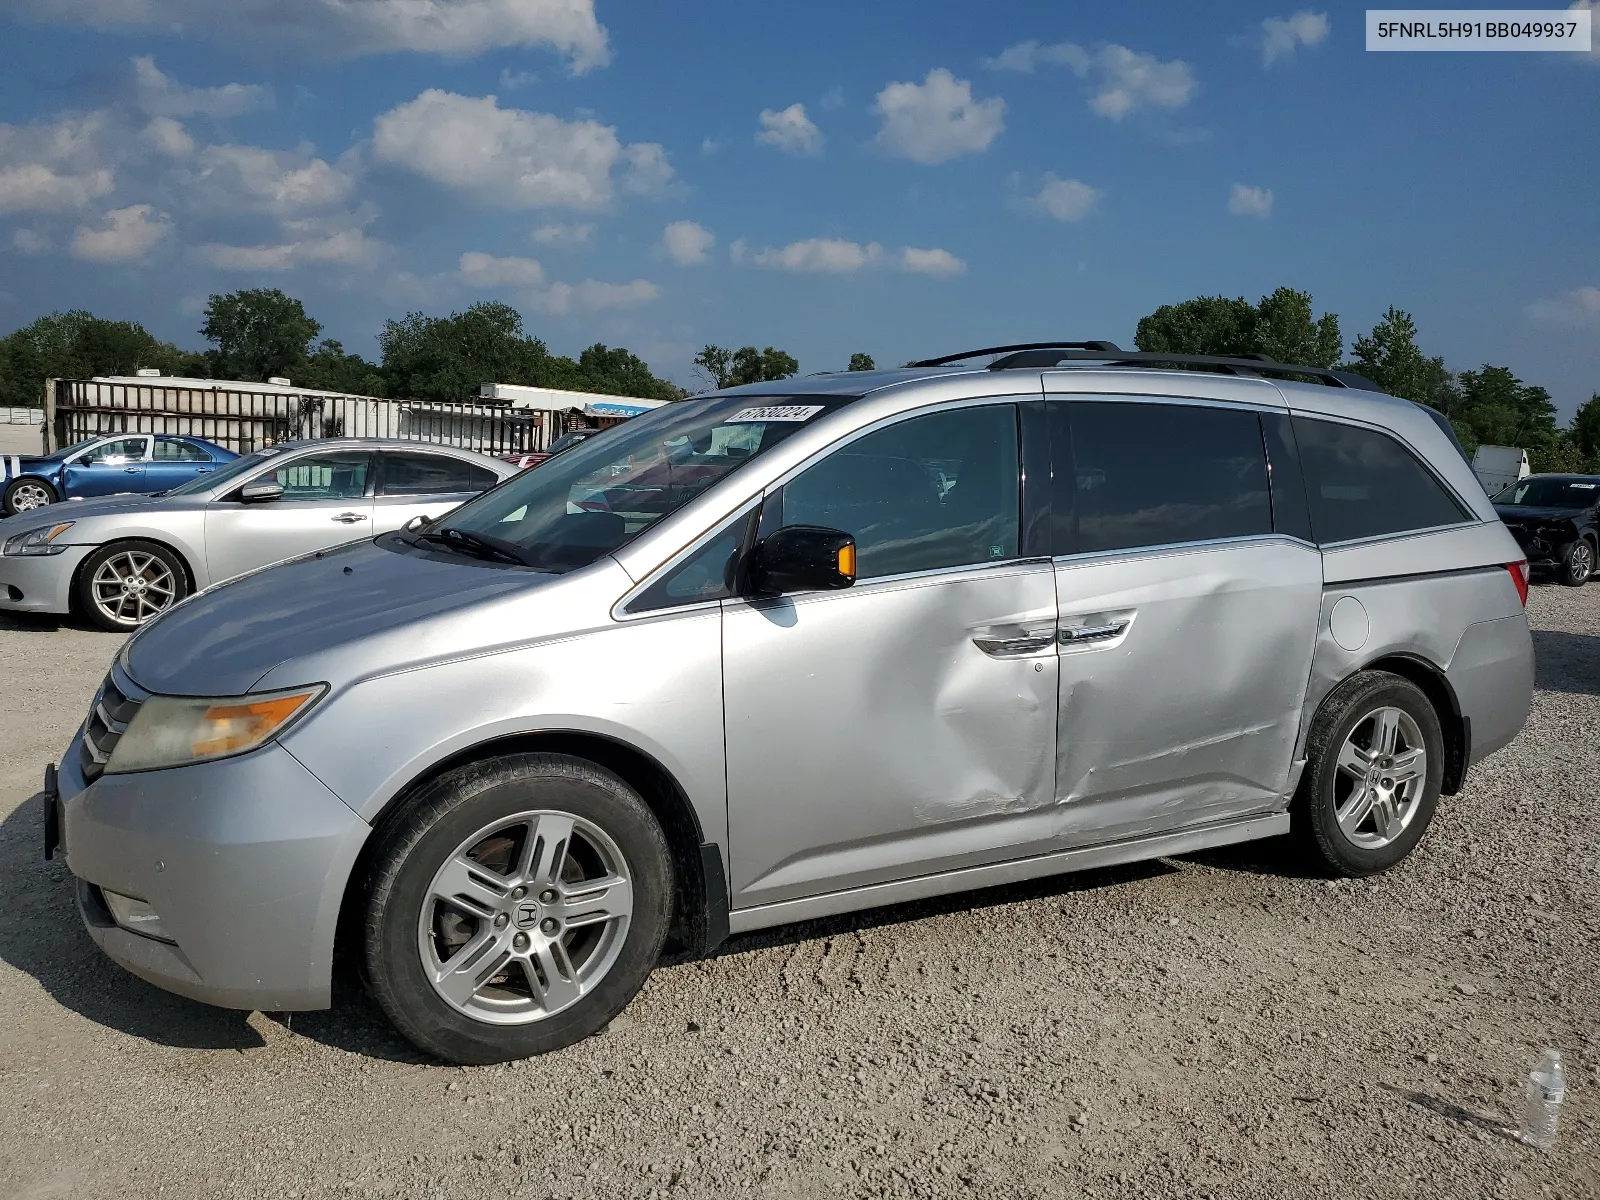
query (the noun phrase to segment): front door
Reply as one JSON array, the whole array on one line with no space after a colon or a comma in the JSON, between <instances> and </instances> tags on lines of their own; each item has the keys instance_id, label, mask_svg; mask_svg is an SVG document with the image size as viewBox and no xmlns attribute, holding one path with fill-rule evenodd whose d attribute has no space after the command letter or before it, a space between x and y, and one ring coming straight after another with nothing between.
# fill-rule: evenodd
<instances>
[{"instance_id":1,"label":"front door","mask_svg":"<svg viewBox=\"0 0 1600 1200\"><path fill-rule=\"evenodd\" d=\"M150 437L146 435L129 435L108 441L83 452L64 468L65 496L87 498L143 491Z\"/></svg>"},{"instance_id":2,"label":"front door","mask_svg":"<svg viewBox=\"0 0 1600 1200\"><path fill-rule=\"evenodd\" d=\"M733 905L744 907L1013 857L1048 840L1053 795L1057 675L1055 582L1049 559L1024 559L1020 547L1018 406L993 402L910 417L860 436L813 464L764 500L761 526L819 525L851 532L858 543L858 583L844 591L724 602L724 692Z\"/></svg>"},{"instance_id":3,"label":"front door","mask_svg":"<svg viewBox=\"0 0 1600 1200\"><path fill-rule=\"evenodd\" d=\"M267 468L208 506L205 522L206 557L211 581L219 581L283 559L371 536L373 502L370 496L371 454L359 451L306 454ZM285 490L279 500L244 503L238 496L245 485L275 482Z\"/></svg>"},{"instance_id":4,"label":"front door","mask_svg":"<svg viewBox=\"0 0 1600 1200\"><path fill-rule=\"evenodd\" d=\"M1260 414L1249 409L1076 397L1049 401L1060 510L1075 511L1075 551L1055 559L1061 631L1057 803L1062 847L1110 842L1283 810L1306 689L1322 590L1321 555L1304 534L1304 497L1271 489ZM1281 478L1299 489L1298 472Z\"/></svg>"}]
</instances>

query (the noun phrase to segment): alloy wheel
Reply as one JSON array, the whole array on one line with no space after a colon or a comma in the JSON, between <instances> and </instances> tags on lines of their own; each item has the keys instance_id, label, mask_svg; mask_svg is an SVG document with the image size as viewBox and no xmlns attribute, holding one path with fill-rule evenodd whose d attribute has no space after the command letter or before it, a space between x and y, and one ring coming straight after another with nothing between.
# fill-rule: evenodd
<instances>
[{"instance_id":1,"label":"alloy wheel","mask_svg":"<svg viewBox=\"0 0 1600 1200\"><path fill-rule=\"evenodd\" d=\"M566 1010L593 990L612 967L624 946L634 907L631 871L616 843L595 824L565 812L541 810L503 818L467 837L436 872L421 906L417 934L422 965L437 994L455 1009L480 1022L508 1025L538 1022Z\"/></svg>"},{"instance_id":2,"label":"alloy wheel","mask_svg":"<svg viewBox=\"0 0 1600 1200\"><path fill-rule=\"evenodd\" d=\"M1593 571L1593 553L1587 541L1579 539L1573 546L1569 554L1567 567L1569 579L1575 583L1586 582Z\"/></svg>"},{"instance_id":3,"label":"alloy wheel","mask_svg":"<svg viewBox=\"0 0 1600 1200\"><path fill-rule=\"evenodd\" d=\"M1384 706L1358 720L1340 748L1335 779L1335 810L1338 826L1348 842L1367 850L1381 849L1397 840L1406 830L1418 811L1427 783L1427 756L1423 736L1415 719L1401 708Z\"/></svg>"},{"instance_id":4,"label":"alloy wheel","mask_svg":"<svg viewBox=\"0 0 1600 1200\"><path fill-rule=\"evenodd\" d=\"M52 501L52 495L45 485L31 481L24 481L15 485L10 494L10 501L13 511L18 512L28 511L49 505Z\"/></svg>"},{"instance_id":5,"label":"alloy wheel","mask_svg":"<svg viewBox=\"0 0 1600 1200\"><path fill-rule=\"evenodd\" d=\"M111 555L95 571L91 581L91 591L95 605L106 618L123 625L142 624L170 607L177 596L177 581L171 567L157 555L146 551L130 549Z\"/></svg>"}]
</instances>

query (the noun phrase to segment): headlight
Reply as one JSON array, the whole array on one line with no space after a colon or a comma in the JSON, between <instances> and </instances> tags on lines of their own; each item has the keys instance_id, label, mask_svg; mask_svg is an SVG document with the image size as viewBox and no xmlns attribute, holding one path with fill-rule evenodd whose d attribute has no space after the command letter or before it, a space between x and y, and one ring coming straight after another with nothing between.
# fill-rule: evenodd
<instances>
[{"instance_id":1,"label":"headlight","mask_svg":"<svg viewBox=\"0 0 1600 1200\"><path fill-rule=\"evenodd\" d=\"M204 698L153 696L145 701L114 747L104 772L110 774L167 768L240 754L255 748L281 732L327 691L326 684L284 691L225 698Z\"/></svg>"},{"instance_id":2,"label":"headlight","mask_svg":"<svg viewBox=\"0 0 1600 1200\"><path fill-rule=\"evenodd\" d=\"M71 528L76 522L67 521L48 526L42 526L24 532L6 540L2 549L5 555L48 555L62 553L67 547L63 544L55 544L57 538Z\"/></svg>"}]
</instances>

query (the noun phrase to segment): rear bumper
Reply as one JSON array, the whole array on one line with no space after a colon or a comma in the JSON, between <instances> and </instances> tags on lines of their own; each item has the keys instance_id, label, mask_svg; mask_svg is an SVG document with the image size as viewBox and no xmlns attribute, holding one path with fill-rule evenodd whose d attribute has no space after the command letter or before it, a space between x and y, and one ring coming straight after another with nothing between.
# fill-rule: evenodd
<instances>
[{"instance_id":1,"label":"rear bumper","mask_svg":"<svg viewBox=\"0 0 1600 1200\"><path fill-rule=\"evenodd\" d=\"M96 548L92 546L69 546L60 554L33 556L0 556L0 611L54 613L70 612L72 583L78 567Z\"/></svg>"},{"instance_id":2,"label":"rear bumper","mask_svg":"<svg viewBox=\"0 0 1600 1200\"><path fill-rule=\"evenodd\" d=\"M1524 612L1512 616L1470 624L1464 632L1446 674L1464 717L1470 722L1471 740L1469 763L1476 762L1513 741L1527 721L1534 684L1534 657L1530 631Z\"/></svg>"},{"instance_id":3,"label":"rear bumper","mask_svg":"<svg viewBox=\"0 0 1600 1200\"><path fill-rule=\"evenodd\" d=\"M68 865L79 881L79 910L90 936L113 961L154 985L205 1003L237 1009L292 1010L328 1007L334 940L344 888L369 827L277 743L234 759L129 775L107 775L86 786L77 765L79 739L75 739L59 769L63 841ZM100 888L145 901L159 913L174 942L160 942L117 926L107 909Z\"/></svg>"}]
</instances>

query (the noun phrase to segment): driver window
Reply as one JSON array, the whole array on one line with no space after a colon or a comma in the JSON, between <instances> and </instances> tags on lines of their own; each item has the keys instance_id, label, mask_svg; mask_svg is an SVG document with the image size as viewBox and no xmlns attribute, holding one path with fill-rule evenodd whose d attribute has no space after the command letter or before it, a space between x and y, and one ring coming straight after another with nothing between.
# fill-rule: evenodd
<instances>
[{"instance_id":1,"label":"driver window","mask_svg":"<svg viewBox=\"0 0 1600 1200\"><path fill-rule=\"evenodd\" d=\"M95 447L81 456L77 462L81 465L115 465L130 461L141 461L144 455L146 439L142 437L129 437L114 440Z\"/></svg>"},{"instance_id":2,"label":"driver window","mask_svg":"<svg viewBox=\"0 0 1600 1200\"><path fill-rule=\"evenodd\" d=\"M276 471L257 477L253 482L276 481L284 490L283 501L346 500L362 498L366 494L370 460L367 453L343 453L306 456L280 466Z\"/></svg>"},{"instance_id":3,"label":"driver window","mask_svg":"<svg viewBox=\"0 0 1600 1200\"><path fill-rule=\"evenodd\" d=\"M858 579L1001 561L1018 556L1020 492L1016 406L1002 404L949 410L908 419L866 435L839 449L784 486L782 494L782 524L823 526L852 534L857 542Z\"/></svg>"}]
</instances>

